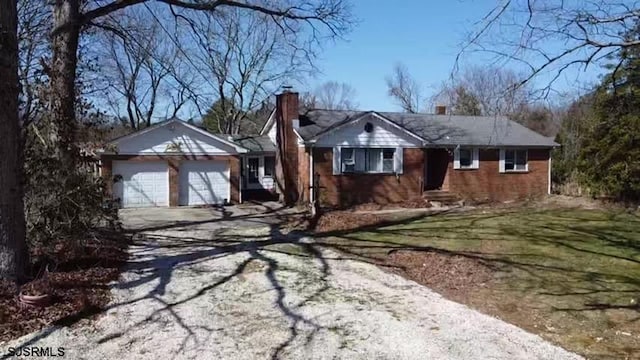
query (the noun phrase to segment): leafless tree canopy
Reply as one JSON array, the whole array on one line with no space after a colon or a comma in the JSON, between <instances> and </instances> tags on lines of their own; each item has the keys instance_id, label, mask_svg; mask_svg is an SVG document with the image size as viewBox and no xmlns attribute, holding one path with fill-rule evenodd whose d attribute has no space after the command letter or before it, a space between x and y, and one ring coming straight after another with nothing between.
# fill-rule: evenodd
<instances>
[{"instance_id":1,"label":"leafless tree canopy","mask_svg":"<svg viewBox=\"0 0 640 360\"><path fill-rule=\"evenodd\" d=\"M20 99L20 112L23 128L36 118L42 110L42 95L47 81L42 64L43 59L49 56L49 46L48 37L51 27L51 12L46 0L19 0L17 5L18 13L18 38L20 54L18 68L21 88Z\"/></svg>"},{"instance_id":2,"label":"leafless tree canopy","mask_svg":"<svg viewBox=\"0 0 640 360\"><path fill-rule=\"evenodd\" d=\"M416 113L420 111L420 108L423 101L422 94L422 90L420 85L411 75L405 65L399 63L394 66L392 75L387 77L386 80L388 91L388 95L391 96L402 109L404 111L410 113Z\"/></svg>"},{"instance_id":3,"label":"leafless tree canopy","mask_svg":"<svg viewBox=\"0 0 640 360\"><path fill-rule=\"evenodd\" d=\"M110 17L107 23L110 31L99 32L99 46L95 49L100 59L101 67L97 75L105 82L104 91L100 93L106 106L120 119L127 119L130 127L134 129L149 126L156 119L173 117L189 100L187 87L192 84L182 53L173 41L167 41L163 34L160 22L156 21L146 8L128 8L116 17Z\"/></svg>"},{"instance_id":4,"label":"leafless tree canopy","mask_svg":"<svg viewBox=\"0 0 640 360\"><path fill-rule=\"evenodd\" d=\"M640 16L640 5L637 1L580 0L501 0L491 11L478 21L466 44L458 56L458 60L468 53L479 52L492 55L497 64L512 63L525 67L529 72L521 81L521 85L535 78L541 78L544 82L543 94L547 95L561 75L570 69L584 69L601 64L611 55L624 48L639 45L640 40L626 38L624 33L634 27Z\"/></svg>"},{"instance_id":5,"label":"leafless tree canopy","mask_svg":"<svg viewBox=\"0 0 640 360\"><path fill-rule=\"evenodd\" d=\"M441 104L454 109L458 103L460 94L460 89L464 89L465 93L477 100L480 114L485 116L508 115L512 114L527 104L535 100L530 86L520 84L527 75L520 75L506 68L471 66L458 73L448 81L442 84L440 90L431 101L436 104Z\"/></svg>"},{"instance_id":6,"label":"leafless tree canopy","mask_svg":"<svg viewBox=\"0 0 640 360\"><path fill-rule=\"evenodd\" d=\"M335 81L327 81L316 88L313 92L305 93L302 96L302 104L306 107L310 109L314 108L318 109L339 110L353 110L357 108L358 104L356 101L357 92L352 86L346 83L342 83Z\"/></svg>"},{"instance_id":7,"label":"leafless tree canopy","mask_svg":"<svg viewBox=\"0 0 640 360\"><path fill-rule=\"evenodd\" d=\"M294 0L274 1L264 0L244 1L222 0L101 0L86 1L76 0L58 0L52 3L53 24L51 33L52 53L50 72L51 95L49 99L52 135L56 157L61 159L72 168L74 167L76 116L74 107L76 91L76 72L78 65L78 53L81 37L89 29L118 31L109 26L109 17L119 15L126 9L144 6L151 12L158 11L165 15L172 15L175 19L174 23L198 17L203 14L224 18L223 12L233 9L242 10L244 15L259 14L274 25L281 31L283 38L289 39L289 34L306 35L305 40L297 51L311 52L328 38L339 37L351 27L351 14L349 4L346 0ZM175 42L178 26L167 30L169 23L158 19L159 24L165 34L173 34L165 39Z\"/></svg>"},{"instance_id":8,"label":"leafless tree canopy","mask_svg":"<svg viewBox=\"0 0 640 360\"><path fill-rule=\"evenodd\" d=\"M300 79L313 69L313 62L316 56L314 47L307 48L309 41L313 41L312 37L304 34L299 24L290 24L287 28L282 28L272 21L271 16L236 8L225 8L214 13L200 13L188 16L184 14L177 17L177 26L188 30L181 33L179 40L183 50L188 55L191 71L197 79L198 89L194 101L201 115L215 102L220 108L214 113L224 117L216 121L221 133L235 134L239 133L248 116L257 109L286 82Z\"/></svg>"}]
</instances>

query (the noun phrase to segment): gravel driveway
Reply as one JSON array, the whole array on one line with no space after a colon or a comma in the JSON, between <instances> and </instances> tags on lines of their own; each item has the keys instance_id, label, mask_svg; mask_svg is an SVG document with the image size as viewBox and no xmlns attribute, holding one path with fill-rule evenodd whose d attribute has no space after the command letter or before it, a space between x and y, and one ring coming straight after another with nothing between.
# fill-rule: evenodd
<instances>
[{"instance_id":1,"label":"gravel driveway","mask_svg":"<svg viewBox=\"0 0 640 360\"><path fill-rule=\"evenodd\" d=\"M335 253L315 245L312 240L295 234L283 235L271 219L256 220L253 215L234 215L213 221L174 222L169 226L170 220L159 211L157 224L150 220L151 226L131 249L132 261L121 281L115 285L113 306L96 322L82 327L49 329L0 346L2 354L12 345L63 347L69 359L256 359L273 358L306 359L580 359L577 355L568 352L516 327L445 299L427 288L366 263L342 259ZM145 221L129 225L142 229Z\"/></svg>"}]
</instances>

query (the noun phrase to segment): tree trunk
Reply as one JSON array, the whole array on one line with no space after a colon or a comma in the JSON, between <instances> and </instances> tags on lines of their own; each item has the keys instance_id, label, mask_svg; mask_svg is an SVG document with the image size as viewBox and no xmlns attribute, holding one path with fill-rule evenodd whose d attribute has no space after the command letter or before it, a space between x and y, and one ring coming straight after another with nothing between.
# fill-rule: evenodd
<instances>
[{"instance_id":1,"label":"tree trunk","mask_svg":"<svg viewBox=\"0 0 640 360\"><path fill-rule=\"evenodd\" d=\"M23 204L24 190L21 180L22 168L22 154L18 108L19 85L18 78L17 6L17 0L1 0L0 5L0 109L0 133L2 137L0 144L0 278L23 281L27 260L25 236L24 202Z\"/></svg>"},{"instance_id":2,"label":"tree trunk","mask_svg":"<svg viewBox=\"0 0 640 360\"><path fill-rule=\"evenodd\" d=\"M75 105L76 93L75 89L78 45L80 30L80 0L55 0L53 7L53 22L54 20L52 47L53 56L51 70L51 114L52 136L55 154L69 170L74 168L77 153L75 139L76 131L76 120Z\"/></svg>"}]
</instances>

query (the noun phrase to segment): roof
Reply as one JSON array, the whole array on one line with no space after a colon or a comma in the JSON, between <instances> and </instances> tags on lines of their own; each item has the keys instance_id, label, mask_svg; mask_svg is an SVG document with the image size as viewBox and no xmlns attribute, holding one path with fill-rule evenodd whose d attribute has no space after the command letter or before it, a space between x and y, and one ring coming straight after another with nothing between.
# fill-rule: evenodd
<instances>
[{"instance_id":1,"label":"roof","mask_svg":"<svg viewBox=\"0 0 640 360\"><path fill-rule=\"evenodd\" d=\"M522 125L503 116L494 117L423 114L415 114L390 112L329 110L313 109L299 115L300 123L299 134L305 140L312 140L336 127L369 114L376 114L423 139L426 144L445 146L465 145L486 146L515 146L554 147L559 145L552 139L544 136Z\"/></svg>"},{"instance_id":2,"label":"roof","mask_svg":"<svg viewBox=\"0 0 640 360\"><path fill-rule=\"evenodd\" d=\"M151 131L165 126L169 126L172 124L179 124L195 131L205 136L209 137L235 149L239 152L244 153L246 149L232 141L218 134L214 134L204 129L184 121L176 117L158 122L149 127L115 138L108 142L106 147L112 145L116 145L125 140L140 136ZM104 150L99 152L105 152Z\"/></svg>"},{"instance_id":3,"label":"roof","mask_svg":"<svg viewBox=\"0 0 640 360\"><path fill-rule=\"evenodd\" d=\"M233 139L234 143L236 143L240 146L252 152L275 152L276 150L275 145L268 136L264 135L258 135L254 136L234 136Z\"/></svg>"}]
</instances>

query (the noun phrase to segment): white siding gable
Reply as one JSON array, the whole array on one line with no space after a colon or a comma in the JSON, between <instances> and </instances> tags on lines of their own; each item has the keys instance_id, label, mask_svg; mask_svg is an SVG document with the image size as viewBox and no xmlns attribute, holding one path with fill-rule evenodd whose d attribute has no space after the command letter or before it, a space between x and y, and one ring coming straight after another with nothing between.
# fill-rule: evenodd
<instances>
[{"instance_id":1,"label":"white siding gable","mask_svg":"<svg viewBox=\"0 0 640 360\"><path fill-rule=\"evenodd\" d=\"M277 124L275 121L271 126L267 134L267 135L275 145L276 142L277 132Z\"/></svg>"},{"instance_id":2,"label":"white siding gable","mask_svg":"<svg viewBox=\"0 0 640 360\"><path fill-rule=\"evenodd\" d=\"M349 124L347 124L328 132L316 141L316 146L321 147L347 146L362 147L421 147L421 141L401 129L389 124L375 115L369 114ZM371 132L365 131L365 124L370 123L374 126Z\"/></svg>"},{"instance_id":3,"label":"white siding gable","mask_svg":"<svg viewBox=\"0 0 640 360\"><path fill-rule=\"evenodd\" d=\"M162 126L158 127L131 137L125 138L115 142L118 154L141 154L145 155L158 154L168 154L172 153L202 155L224 155L237 152L235 148L220 141L194 130L179 122L175 122Z\"/></svg>"}]
</instances>

